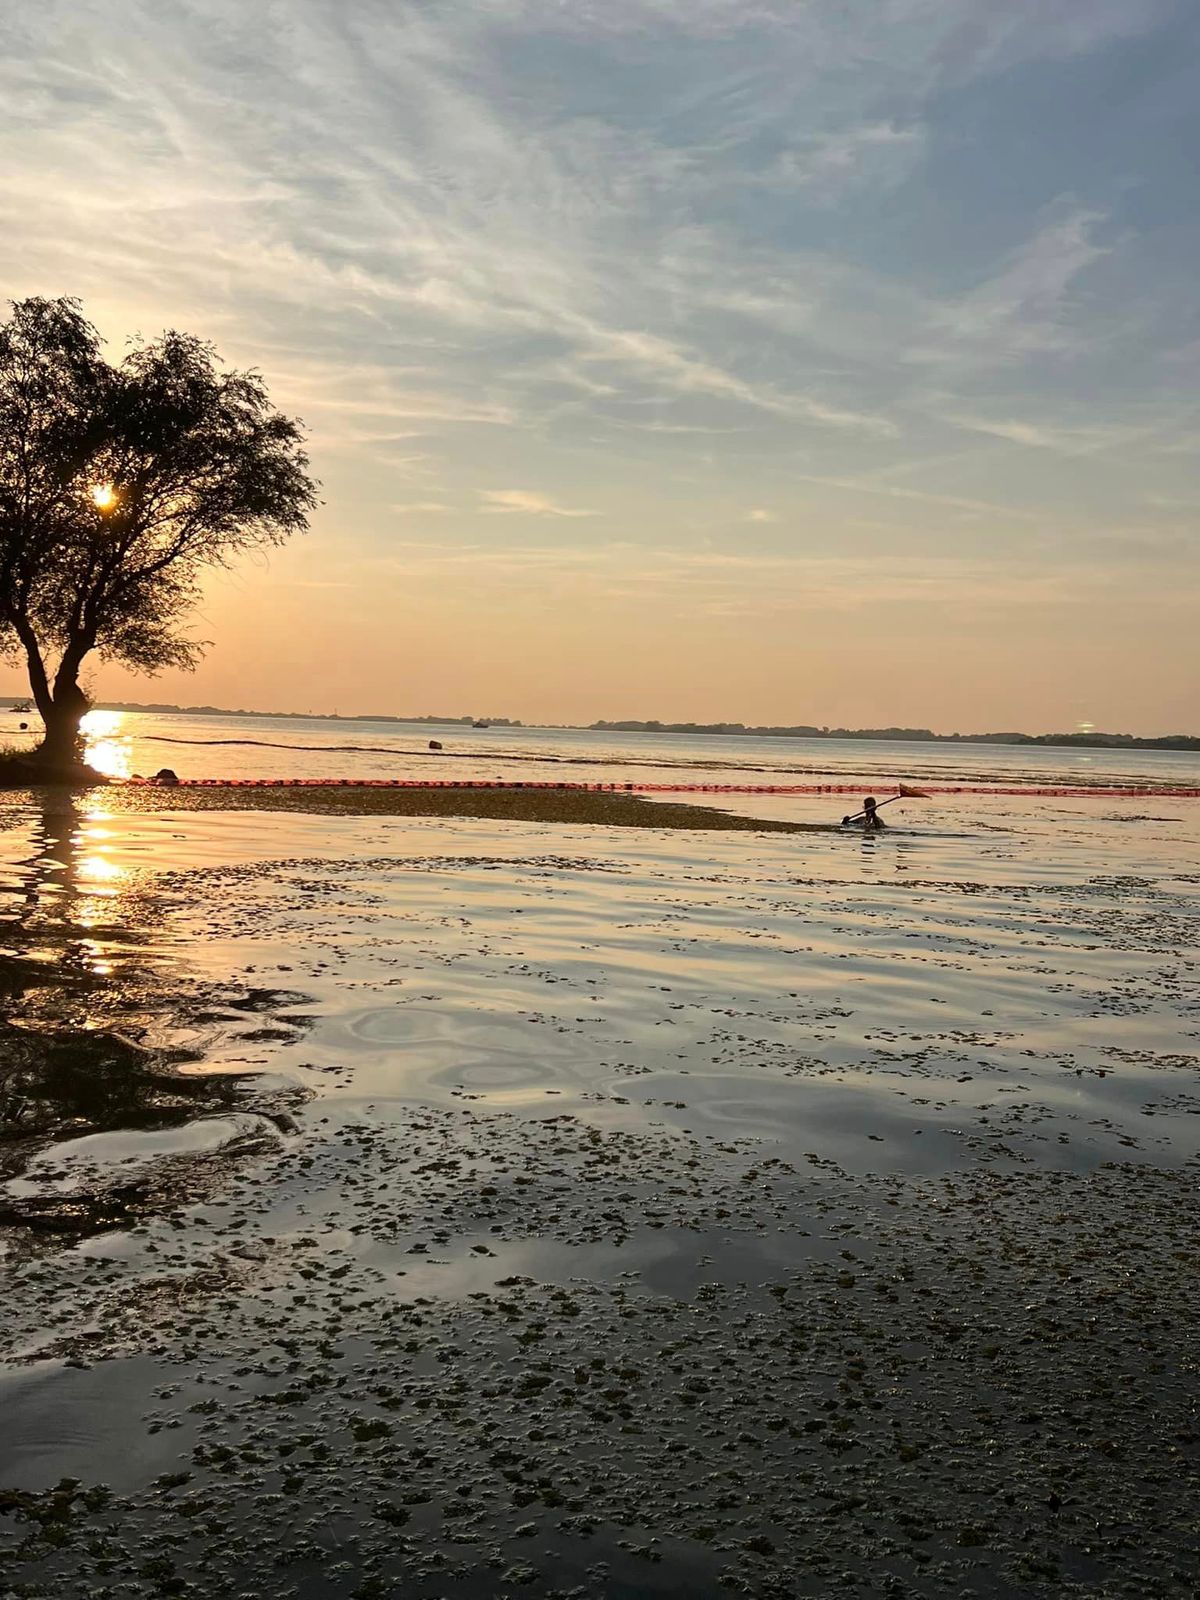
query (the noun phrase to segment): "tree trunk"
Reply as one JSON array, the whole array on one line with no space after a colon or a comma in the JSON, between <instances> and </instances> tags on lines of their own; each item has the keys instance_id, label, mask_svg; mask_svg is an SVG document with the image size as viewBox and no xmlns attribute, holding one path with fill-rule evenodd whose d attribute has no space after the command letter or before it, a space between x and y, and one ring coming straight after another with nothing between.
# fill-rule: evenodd
<instances>
[{"instance_id":1,"label":"tree trunk","mask_svg":"<svg viewBox=\"0 0 1200 1600\"><path fill-rule=\"evenodd\" d=\"M73 640L61 659L52 685L35 631L24 618L16 618L13 625L26 654L31 690L45 729L42 743L33 754L33 762L49 777L75 777L82 769L83 742L80 724L91 703L78 685L78 671L90 641Z\"/></svg>"},{"instance_id":2,"label":"tree trunk","mask_svg":"<svg viewBox=\"0 0 1200 1600\"><path fill-rule=\"evenodd\" d=\"M85 634L73 638L61 657L52 684L36 633L27 618L17 615L10 621L26 656L31 690L45 729L42 744L32 753L32 763L48 780L86 778L87 770L83 764L83 741L80 724L91 703L77 682L81 663L92 647L93 640Z\"/></svg>"},{"instance_id":3,"label":"tree trunk","mask_svg":"<svg viewBox=\"0 0 1200 1600\"><path fill-rule=\"evenodd\" d=\"M53 712L53 696L45 666L37 639L31 627L21 617L15 617L12 624L26 656L30 686L39 713L47 724Z\"/></svg>"},{"instance_id":4,"label":"tree trunk","mask_svg":"<svg viewBox=\"0 0 1200 1600\"><path fill-rule=\"evenodd\" d=\"M82 766L83 740L80 728L81 721L88 708L87 698L75 684L56 689L48 714L43 712L45 731L43 740L35 754L36 761L50 773L71 773Z\"/></svg>"}]
</instances>

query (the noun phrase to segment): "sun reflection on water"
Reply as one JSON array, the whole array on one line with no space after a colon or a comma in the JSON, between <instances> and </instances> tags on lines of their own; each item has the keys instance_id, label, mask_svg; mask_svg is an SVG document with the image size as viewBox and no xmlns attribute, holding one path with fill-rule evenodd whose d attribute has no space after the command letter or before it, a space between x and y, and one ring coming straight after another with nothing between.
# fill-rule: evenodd
<instances>
[{"instance_id":1,"label":"sun reflection on water","mask_svg":"<svg viewBox=\"0 0 1200 1600\"><path fill-rule=\"evenodd\" d=\"M88 886L89 892L96 893L116 893L115 889L100 886L109 885L125 876L127 869L98 853L80 854L76 869L78 878Z\"/></svg>"},{"instance_id":2,"label":"sun reflection on water","mask_svg":"<svg viewBox=\"0 0 1200 1600\"><path fill-rule=\"evenodd\" d=\"M0 914L0 948L6 947L30 963L56 965L72 978L119 980L128 962L131 948L140 942L132 935L139 899L137 866L126 859L127 841L118 816L98 806L46 791L42 815L33 829L33 853L24 864L23 881L17 890L19 903L8 908L16 913L6 919ZM76 1011L75 1021L89 1027L91 1022Z\"/></svg>"},{"instance_id":3,"label":"sun reflection on water","mask_svg":"<svg viewBox=\"0 0 1200 1600\"><path fill-rule=\"evenodd\" d=\"M84 758L87 764L107 777L118 779L128 778L132 772L131 738L128 732L123 732L125 714L118 711L94 709L86 713L80 725L84 740Z\"/></svg>"},{"instance_id":4,"label":"sun reflection on water","mask_svg":"<svg viewBox=\"0 0 1200 1600\"><path fill-rule=\"evenodd\" d=\"M122 893L122 881L129 877L129 869L112 859L111 853L118 841L117 830L105 825L113 820L110 813L95 808L83 813L71 840L75 883L79 897L74 917L82 928L93 927L112 913L95 903L114 900ZM110 971L106 965L97 964L96 971Z\"/></svg>"}]
</instances>

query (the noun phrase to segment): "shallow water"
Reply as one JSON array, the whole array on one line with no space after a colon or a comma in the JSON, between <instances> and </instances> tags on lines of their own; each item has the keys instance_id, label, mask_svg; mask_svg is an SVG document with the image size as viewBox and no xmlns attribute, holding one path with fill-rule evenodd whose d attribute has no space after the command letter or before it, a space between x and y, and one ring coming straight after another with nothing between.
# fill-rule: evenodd
<instances>
[{"instance_id":1,"label":"shallow water","mask_svg":"<svg viewBox=\"0 0 1200 1600\"><path fill-rule=\"evenodd\" d=\"M110 776L148 775L165 766L188 778L282 777L572 780L623 783L789 783L870 779L867 788L893 786L899 780L1070 785L1200 786L1200 752L1022 747L953 741L932 742L604 732L563 728L510 728L338 719L95 711L88 718L89 761ZM20 719L0 710L4 737L17 747L34 744L39 736L37 717ZM15 725L22 719L30 724L24 734Z\"/></svg>"},{"instance_id":2,"label":"shallow water","mask_svg":"<svg viewBox=\"0 0 1200 1600\"><path fill-rule=\"evenodd\" d=\"M1199 1126L1197 953L1200 809L1195 803L1032 800L914 803L885 836L729 834L265 813L109 814L99 796L6 814L0 836L0 918L11 1013L26 1033L125 1038L141 1052L106 1067L139 1083L136 1095L75 1096L53 1122L55 1082L19 1102L42 1118L6 1149L10 1255L1 1483L31 1495L33 1526L63 1533L7 1546L13 1573L63 1595L93 1593L109 1571L136 1585L172 1552L217 1595L455 1594L719 1594L730 1575L750 1594L1118 1594L1130 1573L1144 1594L1171 1595L1195 1554L1179 1467L1196 1455L1192 1227ZM1132 1557L1128 1481L1148 1480L1166 1438L1181 1455L1142 1510ZM726 797L746 813L824 820L829 800ZM99 1556L117 1511L50 1487L65 1475L119 1497L120 1545ZM1071 1522L1045 1526L1047 1495Z\"/></svg>"},{"instance_id":3,"label":"shallow water","mask_svg":"<svg viewBox=\"0 0 1200 1600\"><path fill-rule=\"evenodd\" d=\"M72 996L77 1024L97 1025L128 975L297 992L252 1027L244 1015L173 1027L159 1020L153 1038L196 1050L195 1073L270 1071L325 1099L446 1106L458 1103L529 1115L568 1111L604 1128L660 1127L768 1140L789 1160L813 1150L857 1171L938 1172L975 1159L1077 1169L1135 1150L1156 1163L1185 1160L1198 1150L1194 1063L1200 1018L1193 933L1200 894L1200 807L1157 801L1152 819L1109 803L989 800L976 805L912 803L905 821L880 838L706 834L281 814L114 815L89 802L41 815L10 815L0 840L5 945L39 970L87 979L88 993ZM728 806L813 821L829 801L728 796Z\"/></svg>"}]
</instances>

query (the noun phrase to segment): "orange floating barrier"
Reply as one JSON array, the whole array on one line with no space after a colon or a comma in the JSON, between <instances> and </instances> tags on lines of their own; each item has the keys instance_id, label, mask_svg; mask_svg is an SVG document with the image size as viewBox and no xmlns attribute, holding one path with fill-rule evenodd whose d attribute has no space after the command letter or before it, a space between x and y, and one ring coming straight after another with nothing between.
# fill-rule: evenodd
<instances>
[{"instance_id":1,"label":"orange floating barrier","mask_svg":"<svg viewBox=\"0 0 1200 1600\"><path fill-rule=\"evenodd\" d=\"M696 794L765 794L785 796L858 795L871 780L861 778L852 783L753 785L686 783L592 782L557 780L528 780L332 778L269 777L261 778L187 778L166 786L151 778L135 776L114 781L113 787L230 788L252 787L265 788L370 788L387 787L420 790L532 790L566 792L602 792ZM1200 787L1137 785L989 785L980 783L929 784L920 791L922 797L963 795L1029 798L1114 799L1200 799Z\"/></svg>"}]
</instances>

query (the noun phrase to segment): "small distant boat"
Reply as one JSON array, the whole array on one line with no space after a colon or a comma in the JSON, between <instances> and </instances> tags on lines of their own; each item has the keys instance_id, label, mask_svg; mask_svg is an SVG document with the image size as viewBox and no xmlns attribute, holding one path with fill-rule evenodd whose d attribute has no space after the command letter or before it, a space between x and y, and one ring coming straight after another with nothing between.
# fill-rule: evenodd
<instances>
[{"instance_id":1,"label":"small distant boat","mask_svg":"<svg viewBox=\"0 0 1200 1600\"><path fill-rule=\"evenodd\" d=\"M490 722L483 720L475 720L472 724L473 728L480 729L485 729L490 727Z\"/></svg>"},{"instance_id":2,"label":"small distant boat","mask_svg":"<svg viewBox=\"0 0 1200 1600\"><path fill-rule=\"evenodd\" d=\"M16 702L9 707L11 713L23 715L32 713L34 709L32 701L25 700Z\"/></svg>"}]
</instances>

